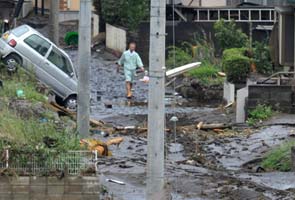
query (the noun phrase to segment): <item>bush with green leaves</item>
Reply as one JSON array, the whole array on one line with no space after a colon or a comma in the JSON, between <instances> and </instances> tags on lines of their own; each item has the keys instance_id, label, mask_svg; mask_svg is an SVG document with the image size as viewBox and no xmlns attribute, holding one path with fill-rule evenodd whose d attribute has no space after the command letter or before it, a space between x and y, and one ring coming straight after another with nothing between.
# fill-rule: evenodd
<instances>
[{"instance_id":1,"label":"bush with green leaves","mask_svg":"<svg viewBox=\"0 0 295 200\"><path fill-rule=\"evenodd\" d=\"M273 116L274 112L271 106L263 105L260 104L256 106L256 108L250 111L248 117L247 122L249 125L254 126L262 122L263 121L268 119Z\"/></svg>"},{"instance_id":2,"label":"bush with green leaves","mask_svg":"<svg viewBox=\"0 0 295 200\"><path fill-rule=\"evenodd\" d=\"M183 65L191 63L193 59L191 55L188 52L181 48L177 47L170 46L169 48L168 46L168 56L166 62L166 67L169 69L171 69L182 66Z\"/></svg>"},{"instance_id":3,"label":"bush with green leaves","mask_svg":"<svg viewBox=\"0 0 295 200\"><path fill-rule=\"evenodd\" d=\"M144 20L148 19L149 13L149 0L140 0L142 1L134 0L127 0L129 1L123 0L93 0L93 4L98 14L100 14L104 20L108 23L125 27L132 31L137 29L139 24Z\"/></svg>"},{"instance_id":4,"label":"bush with green leaves","mask_svg":"<svg viewBox=\"0 0 295 200\"><path fill-rule=\"evenodd\" d=\"M207 86L214 85L220 85L224 82L224 78L223 78L217 75L220 70L219 68L207 62L203 62L201 66L198 68L194 69L189 72L189 75L196 78L200 81L200 83Z\"/></svg>"},{"instance_id":5,"label":"bush with green leaves","mask_svg":"<svg viewBox=\"0 0 295 200\"><path fill-rule=\"evenodd\" d=\"M253 58L256 65L257 72L263 74L269 75L272 74L273 70L273 67L271 59L270 51L269 46L268 46L263 42L255 42L253 46L254 46L253 51Z\"/></svg>"},{"instance_id":6,"label":"bush with green leaves","mask_svg":"<svg viewBox=\"0 0 295 200\"><path fill-rule=\"evenodd\" d=\"M222 63L222 68L225 73L226 73L228 81L234 83L242 83L246 82L246 79L250 71L250 58L246 56L247 52L248 51L244 48L235 48L231 49L228 49L223 52Z\"/></svg>"},{"instance_id":7,"label":"bush with green leaves","mask_svg":"<svg viewBox=\"0 0 295 200\"><path fill-rule=\"evenodd\" d=\"M219 20L221 21L217 21L214 25L215 37L219 46L221 49L221 51L232 48L240 48L249 46L249 41L248 37L241 29L237 27L236 23L234 21L226 22L223 20Z\"/></svg>"},{"instance_id":8,"label":"bush with green leaves","mask_svg":"<svg viewBox=\"0 0 295 200\"><path fill-rule=\"evenodd\" d=\"M295 142L293 141L289 142L287 142L281 145L270 152L269 152L263 160L261 166L269 171L273 171L276 170L286 172L290 171L292 167L291 156L291 148L295 146Z\"/></svg>"}]
</instances>

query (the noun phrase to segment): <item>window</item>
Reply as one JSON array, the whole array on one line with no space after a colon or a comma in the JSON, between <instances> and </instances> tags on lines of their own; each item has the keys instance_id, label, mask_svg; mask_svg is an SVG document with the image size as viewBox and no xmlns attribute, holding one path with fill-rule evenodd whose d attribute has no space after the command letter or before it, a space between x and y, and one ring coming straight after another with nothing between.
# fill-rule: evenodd
<instances>
[{"instance_id":1,"label":"window","mask_svg":"<svg viewBox=\"0 0 295 200\"><path fill-rule=\"evenodd\" d=\"M49 42L48 42L44 39L39 36L34 34L35 35L32 35L25 39L24 42L36 51L43 56L45 56L48 51L50 47L51 46Z\"/></svg>"},{"instance_id":2,"label":"window","mask_svg":"<svg viewBox=\"0 0 295 200\"><path fill-rule=\"evenodd\" d=\"M12 32L15 36L19 37L23 35L24 34L29 31L28 27L24 26L20 26L12 30Z\"/></svg>"},{"instance_id":3,"label":"window","mask_svg":"<svg viewBox=\"0 0 295 200\"><path fill-rule=\"evenodd\" d=\"M73 73L73 70L71 65L67 57L66 57L59 51L55 48L53 48L49 55L47 59L53 64L56 65L56 66L67 74L70 75Z\"/></svg>"}]
</instances>

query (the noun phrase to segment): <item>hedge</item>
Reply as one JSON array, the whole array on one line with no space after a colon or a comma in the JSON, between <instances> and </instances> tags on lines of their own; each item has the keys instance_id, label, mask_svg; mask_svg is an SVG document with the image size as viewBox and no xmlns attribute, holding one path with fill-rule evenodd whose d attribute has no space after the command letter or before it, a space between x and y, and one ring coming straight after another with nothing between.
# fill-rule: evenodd
<instances>
[{"instance_id":1,"label":"hedge","mask_svg":"<svg viewBox=\"0 0 295 200\"><path fill-rule=\"evenodd\" d=\"M222 64L223 71L227 74L227 79L229 82L238 83L244 83L250 71L250 58L246 56L247 52L247 48L232 48L234 49L229 49L224 51L223 53Z\"/></svg>"}]
</instances>

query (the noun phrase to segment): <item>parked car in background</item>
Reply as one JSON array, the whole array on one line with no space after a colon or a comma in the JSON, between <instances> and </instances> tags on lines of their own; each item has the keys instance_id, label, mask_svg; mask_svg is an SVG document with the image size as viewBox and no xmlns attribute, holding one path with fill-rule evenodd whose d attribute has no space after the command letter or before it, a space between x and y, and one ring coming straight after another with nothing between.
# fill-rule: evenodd
<instances>
[{"instance_id":1,"label":"parked car in background","mask_svg":"<svg viewBox=\"0 0 295 200\"><path fill-rule=\"evenodd\" d=\"M34 29L27 25L22 25L3 34L0 40L0 54L1 58L6 65L9 72L16 72L19 66L20 66L30 73L35 73L38 80L48 86L56 95L58 102L63 104L69 110L75 111L77 107L77 76L71 60L67 54L48 39Z\"/></svg>"}]
</instances>

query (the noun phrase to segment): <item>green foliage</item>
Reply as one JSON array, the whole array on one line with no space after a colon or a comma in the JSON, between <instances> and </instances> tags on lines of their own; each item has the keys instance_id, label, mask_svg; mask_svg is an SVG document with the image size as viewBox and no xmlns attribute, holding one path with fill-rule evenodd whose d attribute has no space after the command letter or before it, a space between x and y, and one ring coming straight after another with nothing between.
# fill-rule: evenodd
<instances>
[{"instance_id":1,"label":"green foliage","mask_svg":"<svg viewBox=\"0 0 295 200\"><path fill-rule=\"evenodd\" d=\"M170 46L172 47L168 47L168 57L166 61L166 66L168 69L172 69L176 67L182 66L183 65L191 63L193 58L192 57L189 53L181 48L177 47Z\"/></svg>"},{"instance_id":2,"label":"green foliage","mask_svg":"<svg viewBox=\"0 0 295 200\"><path fill-rule=\"evenodd\" d=\"M125 27L129 29L130 30L134 30L137 28L141 21L146 20L149 15L149 0L144 0L140 1L136 0L127 0L129 1L123 0L94 0L93 4L99 14L101 14L102 18L108 23Z\"/></svg>"},{"instance_id":3,"label":"green foliage","mask_svg":"<svg viewBox=\"0 0 295 200\"><path fill-rule=\"evenodd\" d=\"M247 123L252 126L257 124L260 123L265 120L269 119L272 115L273 117L274 112L271 106L263 105L258 105L255 109L249 112L249 114L248 118Z\"/></svg>"},{"instance_id":4,"label":"green foliage","mask_svg":"<svg viewBox=\"0 0 295 200\"><path fill-rule=\"evenodd\" d=\"M196 78L200 81L201 84L206 85L220 85L224 82L224 78L218 76L218 72L221 70L219 68L207 62L203 62L201 66L198 68L194 69L189 72L189 75Z\"/></svg>"},{"instance_id":5,"label":"green foliage","mask_svg":"<svg viewBox=\"0 0 295 200\"><path fill-rule=\"evenodd\" d=\"M272 65L270 51L269 47L264 43L262 42L256 42L254 43L253 54L253 58L256 65L257 72L262 73L260 74L265 74L267 75L272 74L273 70Z\"/></svg>"},{"instance_id":6,"label":"green foliage","mask_svg":"<svg viewBox=\"0 0 295 200\"><path fill-rule=\"evenodd\" d=\"M2 76L1 79L4 80L4 87L0 89L0 98L1 96L0 106L0 155L4 147L5 148L9 147L11 159L22 161L27 159L34 154L42 162L47 159L50 159L60 153L69 151L70 150L76 150L80 149L79 139L74 133L66 132L65 128L60 123L55 123L51 112L46 111L40 116L22 117L15 109L10 109L8 105L11 100L16 98L16 90L21 88L24 92L26 101L33 103L41 102L45 103L45 97L36 91L36 80L31 75L27 74L19 67L19 71L11 77L7 76ZM50 148L43 142L46 137L54 140L54 147ZM47 121L39 120L43 117L46 117ZM54 156L51 152L54 151Z\"/></svg>"},{"instance_id":7,"label":"green foliage","mask_svg":"<svg viewBox=\"0 0 295 200\"><path fill-rule=\"evenodd\" d=\"M213 40L209 38L206 37L208 36L204 33L202 34L194 34L194 37L193 42L191 46L192 49L193 47L194 53L193 51L194 59L199 61L201 62L204 62L216 64L215 52Z\"/></svg>"},{"instance_id":8,"label":"green foliage","mask_svg":"<svg viewBox=\"0 0 295 200\"><path fill-rule=\"evenodd\" d=\"M222 67L224 71L227 75L227 80L234 83L238 83L245 82L248 75L250 71L250 58L246 56L246 52L245 48L232 48L234 49L229 49L224 51L223 54L222 63Z\"/></svg>"},{"instance_id":9,"label":"green foliage","mask_svg":"<svg viewBox=\"0 0 295 200\"><path fill-rule=\"evenodd\" d=\"M67 45L77 45L78 43L78 39L79 35L78 37L78 32L68 32L65 37L64 40Z\"/></svg>"},{"instance_id":10,"label":"green foliage","mask_svg":"<svg viewBox=\"0 0 295 200\"><path fill-rule=\"evenodd\" d=\"M268 170L272 170L270 171L276 170L286 172L291 170L291 149L294 145L295 147L295 142L293 141L291 141L283 144L277 148L268 153L262 162L262 167Z\"/></svg>"},{"instance_id":11,"label":"green foliage","mask_svg":"<svg viewBox=\"0 0 295 200\"><path fill-rule=\"evenodd\" d=\"M220 47L222 51L226 49L234 48L238 48L247 47L249 43L248 37L244 32L243 34L242 30L237 27L235 22L234 21L226 22L224 20L220 20L214 24L215 35L217 42Z\"/></svg>"}]
</instances>

